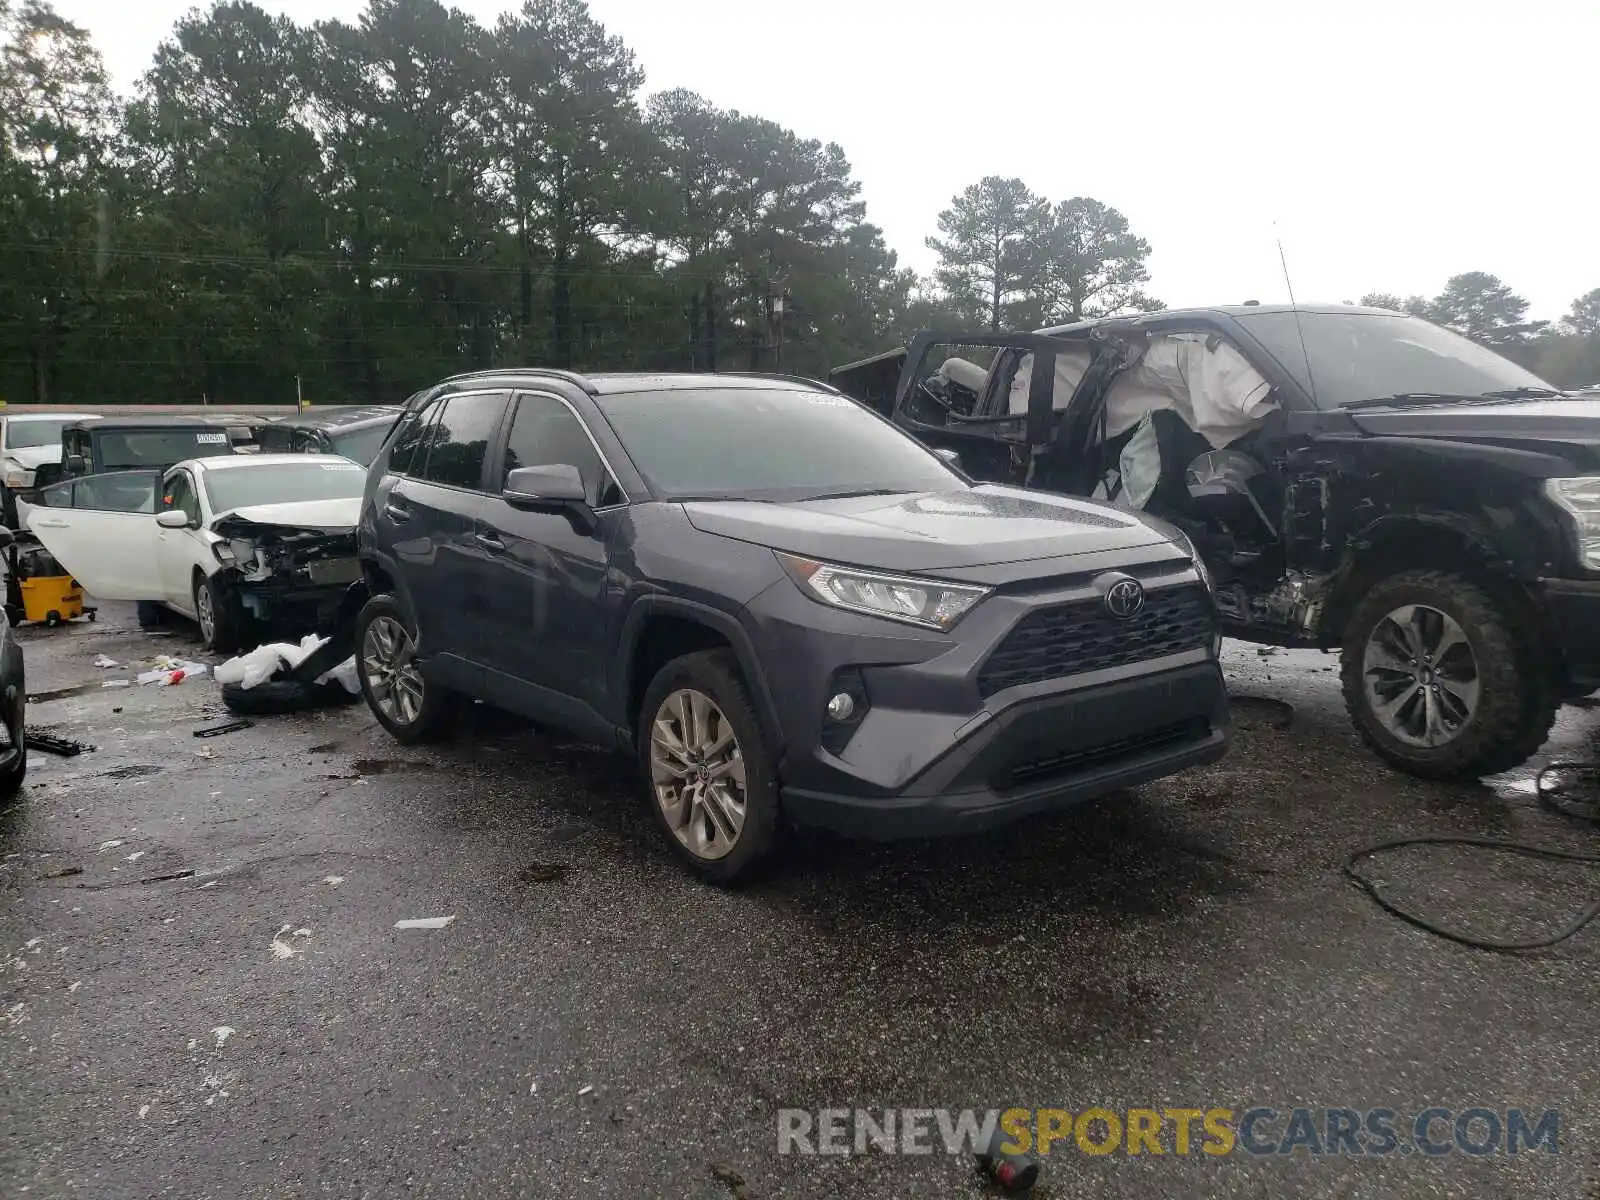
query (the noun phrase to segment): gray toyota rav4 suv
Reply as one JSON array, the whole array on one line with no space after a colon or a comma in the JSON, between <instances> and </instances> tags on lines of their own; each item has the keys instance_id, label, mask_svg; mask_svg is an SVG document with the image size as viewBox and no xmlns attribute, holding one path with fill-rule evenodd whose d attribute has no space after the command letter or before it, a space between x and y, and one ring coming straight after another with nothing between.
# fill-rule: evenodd
<instances>
[{"instance_id":1,"label":"gray toyota rav4 suv","mask_svg":"<svg viewBox=\"0 0 1600 1200\"><path fill-rule=\"evenodd\" d=\"M479 700L637 756L652 809L676 852L706 879L730 883L762 861L790 821L876 838L954 833L1042 813L1219 758L1226 750L1229 712L1220 671L1218 622L1208 582L1185 535L1159 522L1092 502L972 482L954 464L825 384L775 376L598 374L517 370L456 376L414 397L371 467L358 536L370 594L355 629L359 673L370 708L392 736L410 743L444 735L465 700Z\"/></svg>"}]
</instances>

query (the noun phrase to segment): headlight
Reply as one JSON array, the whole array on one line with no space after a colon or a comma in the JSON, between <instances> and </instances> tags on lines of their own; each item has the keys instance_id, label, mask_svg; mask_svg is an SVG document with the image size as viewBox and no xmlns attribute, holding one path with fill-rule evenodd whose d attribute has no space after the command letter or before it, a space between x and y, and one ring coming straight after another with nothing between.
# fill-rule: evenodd
<instances>
[{"instance_id":1,"label":"headlight","mask_svg":"<svg viewBox=\"0 0 1600 1200\"><path fill-rule=\"evenodd\" d=\"M891 575L850 567L834 565L774 552L784 568L809 597L835 607L947 632L993 589L910 576Z\"/></svg>"},{"instance_id":2,"label":"headlight","mask_svg":"<svg viewBox=\"0 0 1600 1200\"><path fill-rule=\"evenodd\" d=\"M1575 530L1579 560L1585 569L1600 572L1600 476L1584 477L1546 480L1544 487L1547 496L1571 517Z\"/></svg>"},{"instance_id":3,"label":"headlight","mask_svg":"<svg viewBox=\"0 0 1600 1200\"><path fill-rule=\"evenodd\" d=\"M6 463L4 470L4 485L9 488L26 488L31 487L34 481L34 472L13 463Z\"/></svg>"}]
</instances>

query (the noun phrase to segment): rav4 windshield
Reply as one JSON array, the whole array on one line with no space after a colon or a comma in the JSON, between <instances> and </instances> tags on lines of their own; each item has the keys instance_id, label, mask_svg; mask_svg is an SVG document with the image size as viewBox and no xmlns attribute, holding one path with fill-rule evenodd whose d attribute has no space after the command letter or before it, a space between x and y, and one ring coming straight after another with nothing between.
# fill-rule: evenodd
<instances>
[{"instance_id":1,"label":"rav4 windshield","mask_svg":"<svg viewBox=\"0 0 1600 1200\"><path fill-rule=\"evenodd\" d=\"M212 430L194 430L106 431L98 435L98 441L96 469L104 471L168 466L187 459L234 453L230 439L224 428Z\"/></svg>"},{"instance_id":2,"label":"rav4 windshield","mask_svg":"<svg viewBox=\"0 0 1600 1200\"><path fill-rule=\"evenodd\" d=\"M623 393L599 397L598 404L638 469L653 486L669 498L703 497L787 500L857 491L920 492L960 487L960 479L923 446L844 396L796 387L776 389L713 388Z\"/></svg>"},{"instance_id":3,"label":"rav4 windshield","mask_svg":"<svg viewBox=\"0 0 1600 1200\"><path fill-rule=\"evenodd\" d=\"M1297 315L1290 310L1235 315L1243 328L1261 342L1289 374L1306 386L1306 360L1309 356L1317 401L1323 409L1337 408L1355 401L1407 393L1445 393L1472 396L1518 388L1551 389L1548 383L1504 357L1464 337L1416 317L1397 314L1330 313L1303 310ZM1305 344L1302 350L1300 332L1303 328Z\"/></svg>"}]
</instances>

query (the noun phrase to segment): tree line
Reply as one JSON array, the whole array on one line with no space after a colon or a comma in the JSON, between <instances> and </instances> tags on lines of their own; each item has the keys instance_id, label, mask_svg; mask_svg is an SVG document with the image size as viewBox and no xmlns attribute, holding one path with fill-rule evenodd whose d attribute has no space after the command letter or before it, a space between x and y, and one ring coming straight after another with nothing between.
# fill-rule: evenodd
<instances>
[{"instance_id":1,"label":"tree line","mask_svg":"<svg viewBox=\"0 0 1600 1200\"><path fill-rule=\"evenodd\" d=\"M1026 329L1097 315L1161 308L1146 292L1150 248L1116 209L1086 196L1051 202L1015 179L985 178L952 199L929 242L938 264L928 279L902 266L867 213L844 150L681 89L648 95L634 53L578 0L529 0L488 26L436 0L370 0L358 20L297 23L242 0L222 0L177 22L129 98L115 95L91 38L41 0L0 0L0 399L72 401L392 402L448 373L502 364L651 369L785 370L808 375L894 345L927 326ZM1454 279L1443 298L1414 304L1523 355L1555 355L1563 382L1600 378L1592 294L1587 325L1537 327L1487 302Z\"/></svg>"}]
</instances>

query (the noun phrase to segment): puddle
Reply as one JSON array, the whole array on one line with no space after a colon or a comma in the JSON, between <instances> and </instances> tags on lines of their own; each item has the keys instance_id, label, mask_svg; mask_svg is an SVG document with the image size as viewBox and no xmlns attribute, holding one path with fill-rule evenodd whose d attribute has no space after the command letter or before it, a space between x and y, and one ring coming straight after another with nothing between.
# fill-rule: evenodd
<instances>
[{"instance_id":1,"label":"puddle","mask_svg":"<svg viewBox=\"0 0 1600 1200\"><path fill-rule=\"evenodd\" d=\"M102 777L114 779L124 779L150 776L161 772L163 767L155 765L133 765L114 769L103 773Z\"/></svg>"},{"instance_id":2,"label":"puddle","mask_svg":"<svg viewBox=\"0 0 1600 1200\"><path fill-rule=\"evenodd\" d=\"M97 680L95 682L28 695L27 702L31 704L44 703L65 698L75 697L102 691L102 682Z\"/></svg>"},{"instance_id":3,"label":"puddle","mask_svg":"<svg viewBox=\"0 0 1600 1200\"><path fill-rule=\"evenodd\" d=\"M569 867L563 864L540 864L534 863L519 871L515 877L515 882L520 885L543 883L558 882L565 878Z\"/></svg>"},{"instance_id":4,"label":"puddle","mask_svg":"<svg viewBox=\"0 0 1600 1200\"><path fill-rule=\"evenodd\" d=\"M420 761L379 759L356 759L352 765L360 775L371 776L417 772L426 772L436 770L434 764Z\"/></svg>"},{"instance_id":5,"label":"puddle","mask_svg":"<svg viewBox=\"0 0 1600 1200\"><path fill-rule=\"evenodd\" d=\"M1230 696L1230 708L1236 723L1241 730L1268 728L1284 730L1291 728L1295 713L1293 706L1284 701L1262 696L1246 695Z\"/></svg>"}]
</instances>

